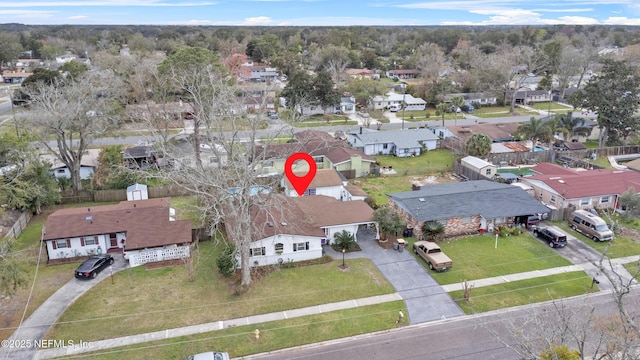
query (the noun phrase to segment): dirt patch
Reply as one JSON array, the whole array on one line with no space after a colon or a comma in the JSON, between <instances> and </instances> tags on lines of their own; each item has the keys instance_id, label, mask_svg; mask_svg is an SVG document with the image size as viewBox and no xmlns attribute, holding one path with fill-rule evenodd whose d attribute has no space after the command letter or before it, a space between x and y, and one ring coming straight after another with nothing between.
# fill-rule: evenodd
<instances>
[{"instance_id":1,"label":"dirt patch","mask_svg":"<svg viewBox=\"0 0 640 360\"><path fill-rule=\"evenodd\" d=\"M640 243L640 231L637 230L632 228L625 227L621 227L619 231L621 236L631 239L632 241L636 243Z\"/></svg>"},{"instance_id":2,"label":"dirt patch","mask_svg":"<svg viewBox=\"0 0 640 360\"><path fill-rule=\"evenodd\" d=\"M424 177L416 177L412 178L411 183L414 185L419 186L423 186L437 184L441 182L437 176L428 176Z\"/></svg>"},{"instance_id":3,"label":"dirt patch","mask_svg":"<svg viewBox=\"0 0 640 360\"><path fill-rule=\"evenodd\" d=\"M145 264L145 270L149 270L178 266L184 264L183 260L179 259L175 259L173 260L168 260L156 262L149 263Z\"/></svg>"}]
</instances>

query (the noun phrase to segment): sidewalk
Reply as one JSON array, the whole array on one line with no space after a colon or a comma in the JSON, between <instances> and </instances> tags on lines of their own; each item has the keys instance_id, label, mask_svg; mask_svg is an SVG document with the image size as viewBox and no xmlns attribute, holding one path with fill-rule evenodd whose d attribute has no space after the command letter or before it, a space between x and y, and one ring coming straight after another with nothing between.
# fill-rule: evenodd
<instances>
[{"instance_id":1,"label":"sidewalk","mask_svg":"<svg viewBox=\"0 0 640 360\"><path fill-rule=\"evenodd\" d=\"M92 342L91 347L83 348L54 348L43 350L37 350L34 359L47 359L124 346L209 332L221 330L231 327L248 325L288 319L365 306L403 300L408 301L397 291L396 293L381 295L313 306L302 308L276 312L189 326L148 333L122 337ZM529 279L563 273L580 271L593 270L594 266L590 263L582 263L582 264L553 268L475 280L470 282L476 287L489 286L514 281ZM614 266L633 262L640 261L640 255L610 260ZM441 285L444 291L449 292L463 289L463 283ZM350 253L349 259L359 257L357 253ZM393 251L389 253L401 254Z\"/></svg>"},{"instance_id":2,"label":"sidewalk","mask_svg":"<svg viewBox=\"0 0 640 360\"><path fill-rule=\"evenodd\" d=\"M92 342L90 347L66 348L55 348L37 351L34 359L46 359L77 354L92 351L104 350L112 348L148 342L222 330L227 328L262 323L319 314L333 311L349 309L364 306L402 300L398 293L381 295L314 306L246 317L202 324L148 333Z\"/></svg>"}]
</instances>

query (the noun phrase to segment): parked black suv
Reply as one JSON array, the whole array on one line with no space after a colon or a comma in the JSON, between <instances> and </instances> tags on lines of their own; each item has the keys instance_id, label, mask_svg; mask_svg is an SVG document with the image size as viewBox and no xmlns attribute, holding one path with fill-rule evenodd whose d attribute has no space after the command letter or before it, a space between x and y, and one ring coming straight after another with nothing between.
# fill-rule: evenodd
<instances>
[{"instance_id":1,"label":"parked black suv","mask_svg":"<svg viewBox=\"0 0 640 360\"><path fill-rule=\"evenodd\" d=\"M539 238L547 242L548 242L549 247L553 248L556 247L562 247L566 246L567 242L567 238L566 234L554 229L546 227L536 227L533 231L534 235Z\"/></svg>"}]
</instances>

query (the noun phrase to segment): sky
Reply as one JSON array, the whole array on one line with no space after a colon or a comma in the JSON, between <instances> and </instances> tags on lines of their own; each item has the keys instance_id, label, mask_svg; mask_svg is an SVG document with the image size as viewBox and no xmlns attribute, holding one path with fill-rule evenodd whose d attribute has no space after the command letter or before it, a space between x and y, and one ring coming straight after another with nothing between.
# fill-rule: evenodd
<instances>
[{"instance_id":1,"label":"sky","mask_svg":"<svg viewBox=\"0 0 640 360\"><path fill-rule=\"evenodd\" d=\"M549 25L557 24L606 25L640 25L640 0L408 0L58 0L0 0L0 23L45 24L176 25L279 26L361 26L376 25L385 26L408 25Z\"/></svg>"}]
</instances>

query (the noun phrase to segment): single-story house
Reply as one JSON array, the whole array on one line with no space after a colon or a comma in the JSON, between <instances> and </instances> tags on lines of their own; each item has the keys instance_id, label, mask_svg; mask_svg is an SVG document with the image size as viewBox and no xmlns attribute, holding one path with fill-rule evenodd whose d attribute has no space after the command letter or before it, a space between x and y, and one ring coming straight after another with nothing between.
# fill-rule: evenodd
<instances>
[{"instance_id":1,"label":"single-story house","mask_svg":"<svg viewBox=\"0 0 640 360\"><path fill-rule=\"evenodd\" d=\"M345 74L350 77L354 79L378 79L381 77L374 70L366 69L367 68L363 69L349 68L345 70Z\"/></svg>"},{"instance_id":2,"label":"single-story house","mask_svg":"<svg viewBox=\"0 0 640 360\"><path fill-rule=\"evenodd\" d=\"M158 103L151 100L141 104L130 104L125 106L125 113L127 117L135 121L145 121L149 122L168 121L180 121L175 125L182 125L182 120L187 118L193 115L194 109L191 103L180 101L176 102Z\"/></svg>"},{"instance_id":3,"label":"single-story house","mask_svg":"<svg viewBox=\"0 0 640 360\"><path fill-rule=\"evenodd\" d=\"M467 141L475 134L482 134L490 138L492 142L491 153L496 153L520 151L530 151L530 149L519 143L513 135L518 129L519 123L514 122L512 123L486 123L456 126L446 126L447 131L441 131L439 127L435 127L433 131L439 131L439 134L445 138L445 146L450 149L454 149L465 153Z\"/></svg>"},{"instance_id":4,"label":"single-story house","mask_svg":"<svg viewBox=\"0 0 640 360\"><path fill-rule=\"evenodd\" d=\"M525 91L521 90L516 92L515 93L515 103L518 104L524 104L524 105L536 102L545 102L552 101L552 94L547 90L527 90Z\"/></svg>"},{"instance_id":5,"label":"single-story house","mask_svg":"<svg viewBox=\"0 0 640 360\"><path fill-rule=\"evenodd\" d=\"M399 94L394 92L390 92L383 96L381 95L374 96L372 100L374 110L380 110L389 108L392 105L404 105L406 111L420 111L426 109L426 101L423 99L414 97L410 94Z\"/></svg>"},{"instance_id":6,"label":"single-story house","mask_svg":"<svg viewBox=\"0 0 640 360\"><path fill-rule=\"evenodd\" d=\"M476 173L480 174L488 179L493 179L497 172L497 168L494 164L479 158L472 156L467 156L461 159L461 165L466 168L470 169Z\"/></svg>"},{"instance_id":7,"label":"single-story house","mask_svg":"<svg viewBox=\"0 0 640 360\"><path fill-rule=\"evenodd\" d=\"M447 236L473 233L481 229L487 229L512 222L516 216L546 213L550 210L519 187L486 180L459 182L422 186L420 190L388 194L390 204L405 217L408 227L414 229L414 233L420 234L422 223L429 221L435 221L443 224Z\"/></svg>"},{"instance_id":8,"label":"single-story house","mask_svg":"<svg viewBox=\"0 0 640 360\"><path fill-rule=\"evenodd\" d=\"M19 71L14 72L12 71L4 71L2 74L2 78L5 83L14 84L20 84L25 81L28 77L32 75L32 73L31 72Z\"/></svg>"},{"instance_id":9,"label":"single-story house","mask_svg":"<svg viewBox=\"0 0 640 360\"><path fill-rule=\"evenodd\" d=\"M472 105L473 103L477 103L484 106L489 106L497 104L497 99L494 95L482 93L453 93L445 95L444 101L447 103L451 102L454 97L462 97L466 105Z\"/></svg>"},{"instance_id":10,"label":"single-story house","mask_svg":"<svg viewBox=\"0 0 640 360\"><path fill-rule=\"evenodd\" d=\"M342 141L336 139L332 136L325 132L316 130L305 130L294 134L294 142L283 144L272 144L256 147L256 155L260 162L257 169L264 173L284 174L284 165L288 156L296 152L306 152L314 158L318 169L335 169L348 178L367 176L376 167L374 159L366 155L360 150L349 147ZM301 166L293 170L302 172L309 169L303 161Z\"/></svg>"},{"instance_id":11,"label":"single-story house","mask_svg":"<svg viewBox=\"0 0 640 360\"><path fill-rule=\"evenodd\" d=\"M176 169L194 168L196 165L196 156L194 144L194 139L192 135L179 135L172 138L169 142L166 148L166 152L163 158L159 159L158 164L165 167L172 167ZM219 144L210 144L202 140L200 144L200 159L203 166L210 167L215 167L225 164L227 159L227 152L223 145Z\"/></svg>"},{"instance_id":12,"label":"single-story house","mask_svg":"<svg viewBox=\"0 0 640 360\"><path fill-rule=\"evenodd\" d=\"M356 102L355 97L341 97L340 100L340 104L335 108L335 112L339 112L342 114L355 114L356 110Z\"/></svg>"},{"instance_id":13,"label":"single-story house","mask_svg":"<svg viewBox=\"0 0 640 360\"><path fill-rule=\"evenodd\" d=\"M385 75L389 78L394 79L408 79L417 78L420 74L419 70L413 69L397 69L393 70L388 70Z\"/></svg>"},{"instance_id":14,"label":"single-story house","mask_svg":"<svg viewBox=\"0 0 640 360\"><path fill-rule=\"evenodd\" d=\"M343 181L335 169L318 169L313 179L302 196L324 195L332 197L339 200L343 199L345 196L344 186ZM283 185L285 195L289 197L298 197L298 194L287 177L282 177L282 187ZM293 172L297 176L305 176L306 170L301 172Z\"/></svg>"},{"instance_id":15,"label":"single-story house","mask_svg":"<svg viewBox=\"0 0 640 360\"><path fill-rule=\"evenodd\" d=\"M606 169L585 170L579 171L548 163L542 163L532 167L535 175L521 178L521 182L530 185L534 190L535 198L544 203L559 209L573 207L577 209L604 208L617 208L619 197L630 188L634 188L636 192L640 192L640 173L632 170Z\"/></svg>"},{"instance_id":16,"label":"single-story house","mask_svg":"<svg viewBox=\"0 0 640 360\"><path fill-rule=\"evenodd\" d=\"M378 226L373 219L373 211L367 204L362 201L341 202L331 197L319 195L319 196L288 197L272 196L268 198L271 205L255 209L251 216L255 226L252 232L252 238L249 263L253 266L260 266L316 259L322 257L322 246L333 241L333 235L345 229L355 236L360 225L365 224ZM228 219L225 227L228 239L232 241L233 235L229 229L233 228L235 219Z\"/></svg>"},{"instance_id":17,"label":"single-story house","mask_svg":"<svg viewBox=\"0 0 640 360\"><path fill-rule=\"evenodd\" d=\"M45 243L49 261L88 256L103 253L122 253L129 261L131 266L137 266L145 263L187 257L189 256L189 246L192 241L191 221L187 220L171 221L170 216L170 198L158 198L146 200L123 201L118 204L92 207L70 208L58 210L47 218L43 238Z\"/></svg>"},{"instance_id":18,"label":"single-story house","mask_svg":"<svg viewBox=\"0 0 640 360\"><path fill-rule=\"evenodd\" d=\"M400 157L418 156L424 151L436 149L438 137L428 129L418 129L396 130L380 131L368 129L364 129L361 127L358 131L350 132L347 139L348 143L355 148L362 149L365 154L370 156L381 155L392 155Z\"/></svg>"},{"instance_id":19,"label":"single-story house","mask_svg":"<svg viewBox=\"0 0 640 360\"><path fill-rule=\"evenodd\" d=\"M84 152L81 160L80 177L82 180L90 179L99 164L98 160L102 149L89 149ZM51 173L57 178L71 178L71 173L67 166L60 161L55 155L48 154L44 154L40 157L45 161L51 164Z\"/></svg>"}]
</instances>

